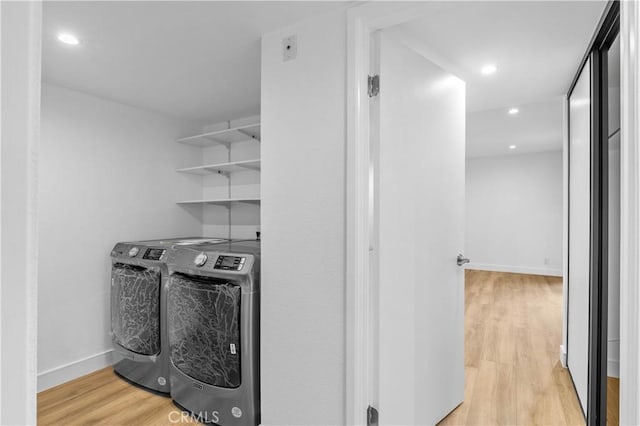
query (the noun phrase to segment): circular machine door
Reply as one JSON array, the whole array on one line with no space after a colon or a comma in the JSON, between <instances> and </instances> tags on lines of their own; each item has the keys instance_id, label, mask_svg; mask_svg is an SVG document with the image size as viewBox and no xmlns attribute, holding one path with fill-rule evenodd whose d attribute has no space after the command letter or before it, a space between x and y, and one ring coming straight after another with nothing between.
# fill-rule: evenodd
<instances>
[{"instance_id":1,"label":"circular machine door","mask_svg":"<svg viewBox=\"0 0 640 426\"><path fill-rule=\"evenodd\" d=\"M114 339L117 344L133 352L144 355L157 355L160 351L160 294L161 276L159 270L145 268L140 266L117 263L112 266L111 319Z\"/></svg>"},{"instance_id":2,"label":"circular machine door","mask_svg":"<svg viewBox=\"0 0 640 426\"><path fill-rule=\"evenodd\" d=\"M171 359L176 368L192 378L209 385L228 388L235 388L241 385L240 365L240 317L241 287L227 282L211 278L173 274L169 281L167 297L168 328Z\"/></svg>"}]
</instances>

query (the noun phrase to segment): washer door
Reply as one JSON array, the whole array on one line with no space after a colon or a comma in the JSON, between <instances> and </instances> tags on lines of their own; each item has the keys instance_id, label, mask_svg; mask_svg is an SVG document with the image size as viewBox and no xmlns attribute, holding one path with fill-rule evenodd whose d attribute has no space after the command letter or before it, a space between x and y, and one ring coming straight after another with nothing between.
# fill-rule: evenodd
<instances>
[{"instance_id":1,"label":"washer door","mask_svg":"<svg viewBox=\"0 0 640 426\"><path fill-rule=\"evenodd\" d=\"M133 352L144 355L157 355L160 351L160 297L161 275L158 269L149 269L139 266L116 263L112 268L111 315L111 325L115 343Z\"/></svg>"},{"instance_id":2,"label":"washer door","mask_svg":"<svg viewBox=\"0 0 640 426\"><path fill-rule=\"evenodd\" d=\"M167 297L168 327L171 359L175 367L187 375L206 384L228 388L235 388L241 385L240 362L240 317L241 287L227 282L210 278L173 274L169 281Z\"/></svg>"}]
</instances>

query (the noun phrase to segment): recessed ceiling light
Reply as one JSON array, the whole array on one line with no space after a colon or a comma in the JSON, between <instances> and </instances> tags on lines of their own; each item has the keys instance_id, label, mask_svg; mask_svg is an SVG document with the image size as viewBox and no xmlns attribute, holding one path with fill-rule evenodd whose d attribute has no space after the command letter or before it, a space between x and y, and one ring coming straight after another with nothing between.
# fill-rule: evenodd
<instances>
[{"instance_id":1,"label":"recessed ceiling light","mask_svg":"<svg viewBox=\"0 0 640 426\"><path fill-rule=\"evenodd\" d=\"M511 145L510 144L509 149L512 150L516 149L516 145Z\"/></svg>"},{"instance_id":2,"label":"recessed ceiling light","mask_svg":"<svg viewBox=\"0 0 640 426\"><path fill-rule=\"evenodd\" d=\"M517 108L510 108L508 111L509 114L514 115L518 114L519 113L519 109Z\"/></svg>"},{"instance_id":3,"label":"recessed ceiling light","mask_svg":"<svg viewBox=\"0 0 640 426\"><path fill-rule=\"evenodd\" d=\"M72 34L68 33L60 33L57 38L61 42L70 45L78 45L80 42L78 38Z\"/></svg>"},{"instance_id":4,"label":"recessed ceiling light","mask_svg":"<svg viewBox=\"0 0 640 426\"><path fill-rule=\"evenodd\" d=\"M484 75L489 75L494 73L497 71L497 67L493 64L487 64L482 67L481 72Z\"/></svg>"}]
</instances>

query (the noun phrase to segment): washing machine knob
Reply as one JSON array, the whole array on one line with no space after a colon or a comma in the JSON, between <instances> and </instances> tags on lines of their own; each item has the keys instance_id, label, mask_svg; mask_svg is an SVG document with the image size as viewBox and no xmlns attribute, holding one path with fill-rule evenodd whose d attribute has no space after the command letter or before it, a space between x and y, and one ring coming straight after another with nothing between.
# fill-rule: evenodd
<instances>
[{"instance_id":1,"label":"washing machine knob","mask_svg":"<svg viewBox=\"0 0 640 426\"><path fill-rule=\"evenodd\" d=\"M139 249L138 247L134 247L130 249L128 253L129 257L135 257L139 253Z\"/></svg>"},{"instance_id":2,"label":"washing machine knob","mask_svg":"<svg viewBox=\"0 0 640 426\"><path fill-rule=\"evenodd\" d=\"M207 261L208 257L205 253L199 253L194 260L194 264L199 267L203 266Z\"/></svg>"}]
</instances>

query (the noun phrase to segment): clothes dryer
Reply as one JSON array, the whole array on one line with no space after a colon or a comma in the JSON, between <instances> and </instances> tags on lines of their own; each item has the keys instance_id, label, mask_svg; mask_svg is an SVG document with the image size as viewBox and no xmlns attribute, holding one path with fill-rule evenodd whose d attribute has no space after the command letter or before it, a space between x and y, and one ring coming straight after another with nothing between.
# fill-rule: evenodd
<instances>
[{"instance_id":1,"label":"clothes dryer","mask_svg":"<svg viewBox=\"0 0 640 426\"><path fill-rule=\"evenodd\" d=\"M259 311L260 307L260 242L256 239L211 245L176 247L171 250L169 263L169 278L167 284L167 321L169 344L171 395L175 403L192 413L199 421L216 423L223 426L254 426L260 423Z\"/></svg>"}]
</instances>

